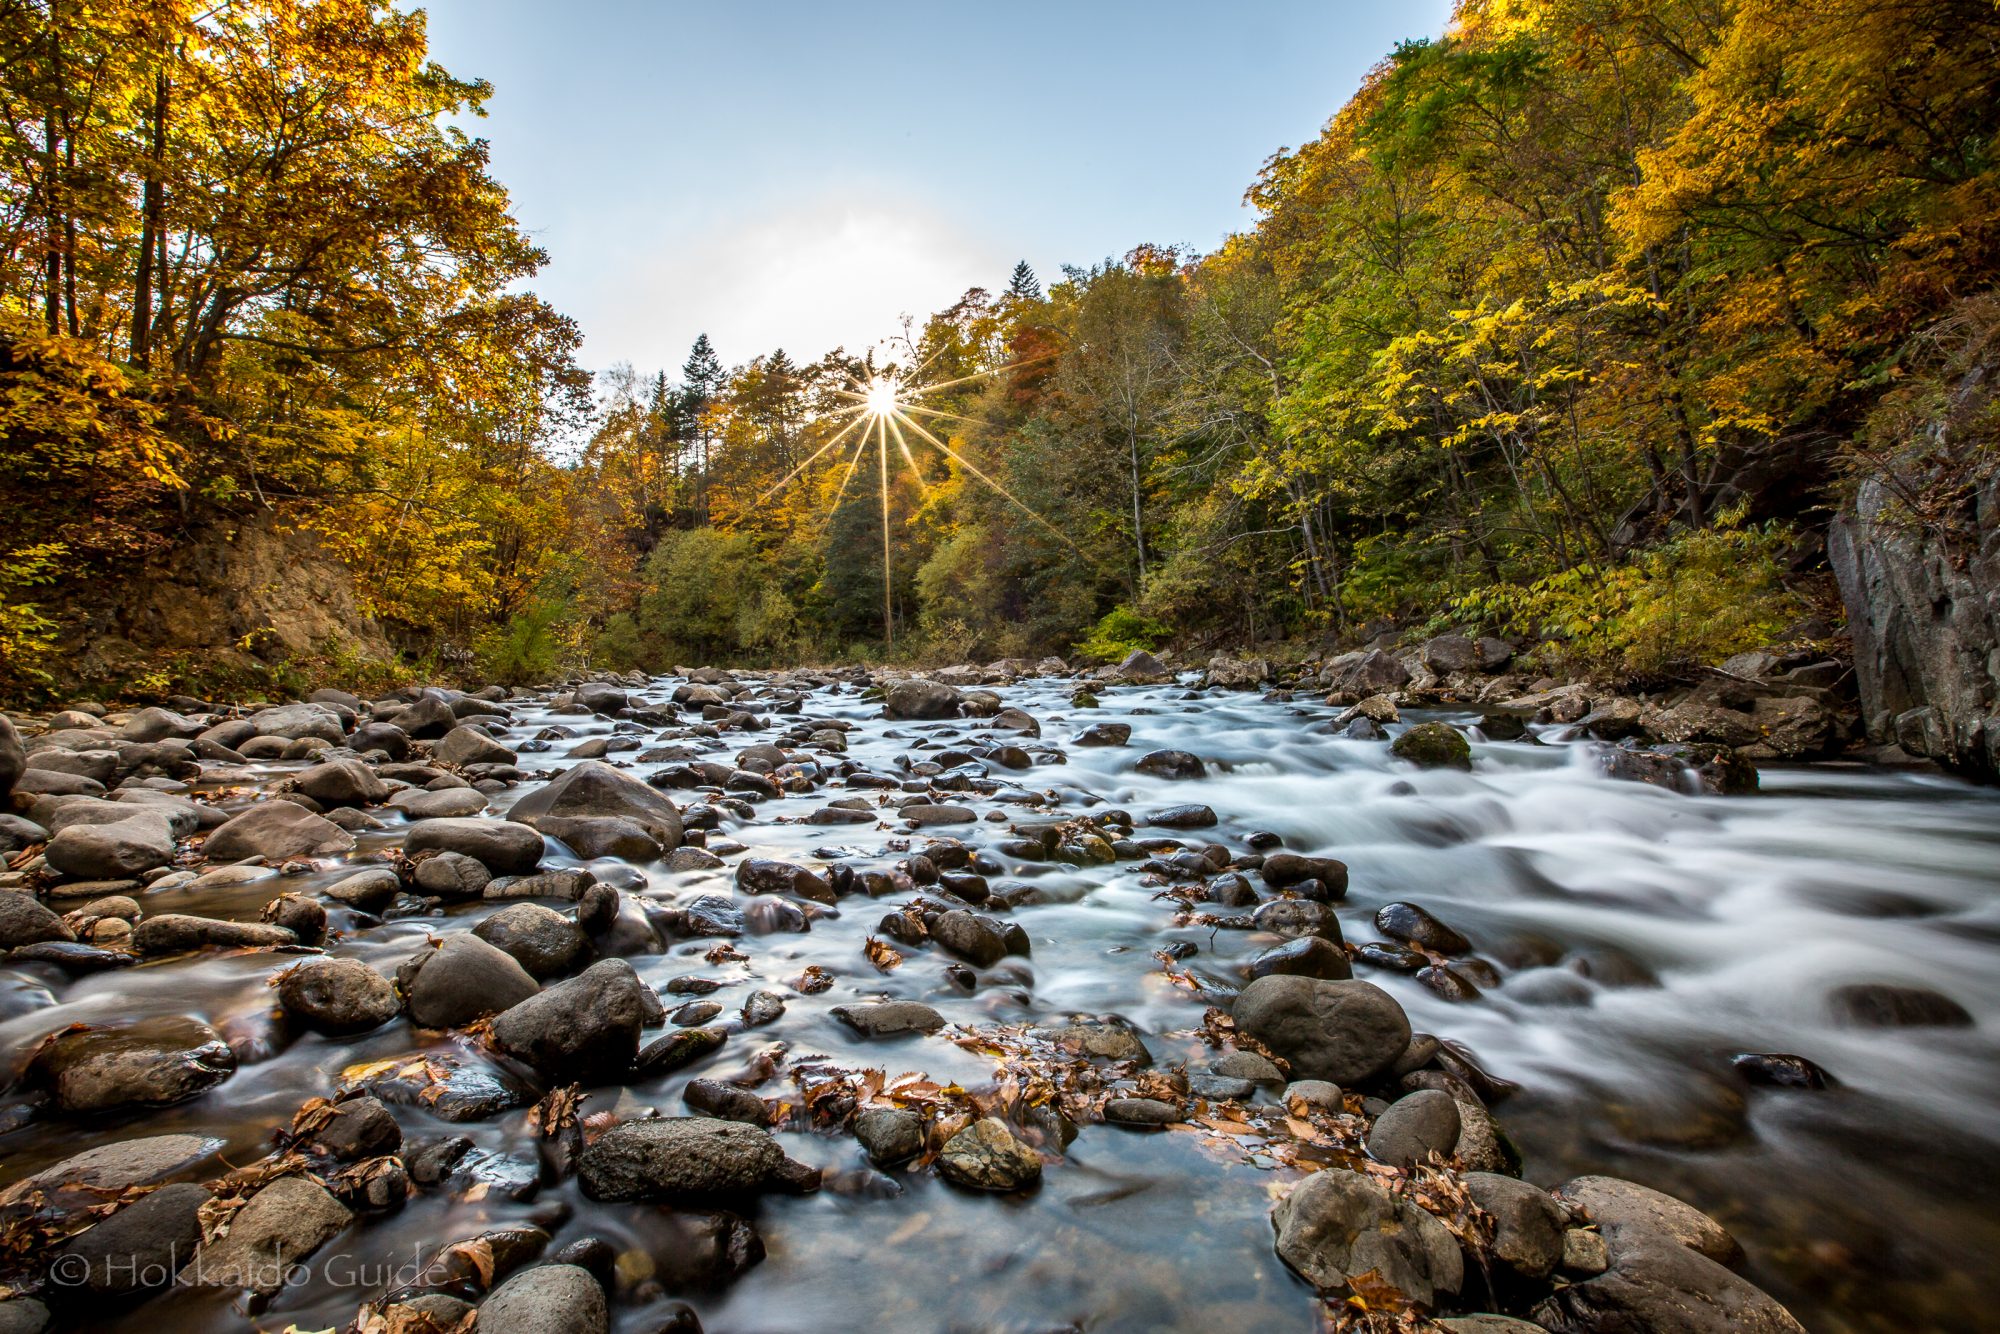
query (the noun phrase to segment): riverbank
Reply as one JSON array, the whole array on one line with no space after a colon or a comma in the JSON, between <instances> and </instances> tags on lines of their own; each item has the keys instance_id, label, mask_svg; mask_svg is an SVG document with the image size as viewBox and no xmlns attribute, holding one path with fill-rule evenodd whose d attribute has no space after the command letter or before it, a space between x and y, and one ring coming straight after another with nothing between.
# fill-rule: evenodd
<instances>
[{"instance_id":1,"label":"riverbank","mask_svg":"<svg viewBox=\"0 0 2000 1334\"><path fill-rule=\"evenodd\" d=\"M1777 1188L1803 1153L1888 1189L1866 1140L1930 1125L1932 1165L1985 1141L1975 1088L1990 1063L1991 982L1962 967L1992 886L1975 853L1996 827L1984 795L1837 770L1769 770L1759 799L1714 797L1672 756L1623 775L1588 694L1474 669L1360 695L1366 657L1316 670L1310 693L1152 683L1020 675L1007 665L880 683L860 671L593 683L562 692L338 698L219 720L161 711L51 718L25 741L29 793L53 840L21 844L8 875L10 930L11 1013L0 1029L21 1073L2 1114L10 1180L94 1146L173 1133L188 1156L151 1176L195 1185L129 1194L10 1190L18 1285L65 1318L230 1329L240 1263L210 1289L178 1289L114 1320L45 1265L153 1198L157 1232L242 1258L266 1224L310 1231L269 1237L304 1265L269 1295L283 1319L319 1329L399 1305L456 1317L474 1301L488 1333L541 1302L628 1329L834 1325L1306 1328L1317 1307L1505 1312L1567 1330L1700 1305L1725 1328L1793 1328L1769 1287L1819 1328L1881 1328L1891 1309L1956 1328L1866 1247L1824 1183ZM1982 1234L1957 1208L1927 1228L1921 1172L1892 1221L1943 1263ZM1788 934L1815 971L1745 991L1771 936ZM1935 1106L1910 1116L1911 1058L1936 1069ZM1870 1272L1872 1295L1815 1286L1846 1264ZM1850 873L1830 869L1825 844L1864 829ZM1885 859L1905 867L1900 902L1868 893ZM1895 833L1919 809L1931 826L1921 855ZM1444 702L1476 679L1493 701Z\"/></svg>"}]
</instances>

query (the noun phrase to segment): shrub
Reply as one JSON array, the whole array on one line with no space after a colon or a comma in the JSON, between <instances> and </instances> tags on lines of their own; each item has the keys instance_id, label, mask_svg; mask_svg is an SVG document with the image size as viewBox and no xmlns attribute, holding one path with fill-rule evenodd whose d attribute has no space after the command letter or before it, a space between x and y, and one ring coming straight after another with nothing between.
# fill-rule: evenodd
<instances>
[{"instance_id":1,"label":"shrub","mask_svg":"<svg viewBox=\"0 0 2000 1334\"><path fill-rule=\"evenodd\" d=\"M1168 640L1172 633L1167 627L1121 604L1100 619L1087 638L1075 645L1077 653L1099 661L1119 661L1135 650L1154 650Z\"/></svg>"},{"instance_id":2,"label":"shrub","mask_svg":"<svg viewBox=\"0 0 2000 1334\"><path fill-rule=\"evenodd\" d=\"M1458 616L1548 638L1557 646L1555 656L1586 666L1617 667L1646 674L1719 661L1737 652L1765 645L1799 613L1799 601L1782 583L1779 555L1790 535L1782 526L1768 526L1687 532L1616 567L1584 565L1546 577L1526 586L1496 585L1461 596L1451 605Z\"/></svg>"}]
</instances>

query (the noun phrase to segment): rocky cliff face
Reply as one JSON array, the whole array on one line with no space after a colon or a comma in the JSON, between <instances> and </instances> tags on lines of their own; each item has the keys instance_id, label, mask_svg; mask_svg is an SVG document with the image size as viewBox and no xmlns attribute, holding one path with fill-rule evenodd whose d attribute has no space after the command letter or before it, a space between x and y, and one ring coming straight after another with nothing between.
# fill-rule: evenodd
<instances>
[{"instance_id":1,"label":"rocky cliff face","mask_svg":"<svg viewBox=\"0 0 2000 1334\"><path fill-rule=\"evenodd\" d=\"M1865 480L1829 530L1829 553L1847 609L1863 715L1870 736L1988 780L2000 775L2000 469L1981 455L1981 429L1992 413L1992 374L1982 369L1962 379L1947 410L1889 471ZM1934 497L1942 491L1952 498L1940 511L1918 514L1908 497Z\"/></svg>"},{"instance_id":2,"label":"rocky cliff face","mask_svg":"<svg viewBox=\"0 0 2000 1334\"><path fill-rule=\"evenodd\" d=\"M62 671L81 682L114 681L162 655L197 656L224 668L250 669L287 658L340 653L363 658L389 658L392 650L379 626L359 611L349 570L321 547L312 533L287 526L269 512L208 522L125 578L102 581L87 593Z\"/></svg>"}]
</instances>

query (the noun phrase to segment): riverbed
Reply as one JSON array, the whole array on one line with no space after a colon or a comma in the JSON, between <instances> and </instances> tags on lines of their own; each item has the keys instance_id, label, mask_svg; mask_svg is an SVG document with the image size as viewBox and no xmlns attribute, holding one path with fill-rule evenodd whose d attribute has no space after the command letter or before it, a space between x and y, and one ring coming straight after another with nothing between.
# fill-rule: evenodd
<instances>
[{"instance_id":1,"label":"riverbed","mask_svg":"<svg viewBox=\"0 0 2000 1334\"><path fill-rule=\"evenodd\" d=\"M1006 789L947 796L1014 817L1205 803L1219 824L1176 837L1242 850L1259 830L1351 869L1341 920L1349 943L1373 939L1376 907L1416 902L1465 934L1498 976L1475 1000L1447 1001L1407 975L1357 964L1356 974L1393 992L1417 1029L1458 1040L1518 1091L1493 1109L1530 1180L1549 1187L1580 1173L1616 1174L1678 1195L1721 1220L1745 1246L1743 1272L1818 1332L1991 1329L2000 1291L2000 794L1938 776L1841 766L1766 767L1756 795L1712 798L1605 778L1588 742L1546 725L1513 742L1480 739L1478 714L1405 713L1473 729L1473 770L1420 770L1392 758L1385 743L1336 736L1329 705L1180 686L1098 687L1098 708L1072 707L1073 681L1040 678L994 689L1041 724L1040 740L991 734L976 720L885 722L880 704L846 683L812 688L800 714L850 723L846 759L877 775L969 741L1017 741L1038 761L1026 770L974 766ZM1268 1207L1290 1178L1192 1134L1088 1125L1034 1193L1000 1197L963 1192L924 1172L873 1171L852 1138L781 1129L787 1153L827 1173L818 1194L765 1197L751 1215L768 1253L728 1285L689 1289L637 1272L613 1326L649 1332L674 1300L689 1303L709 1330L1314 1330L1320 1304L1272 1252ZM988 1058L938 1037L867 1043L830 1016L833 1006L875 998L922 1000L964 1029L1116 1014L1136 1027L1161 1063L1199 1055L1202 1015L1271 937L1190 922L1139 862L1078 866L1001 858L1005 880L1040 891L1013 912L1032 950L968 992L933 949L884 974L862 952L895 901L848 897L801 934L748 935L745 961L709 962L713 940L670 940L629 962L659 992L678 976L708 977L726 1016L760 990L785 996L780 1018L736 1033L709 1061L647 1082L591 1091L582 1112L679 1114L687 1080L776 1071L763 1097L784 1097L786 1068L808 1060L973 1085L992 1076ZM0 969L0 1044L18 1053L65 1024L184 1012L229 1036L241 1067L195 1101L111 1124L33 1121L0 1139L8 1181L99 1141L174 1130L216 1137L229 1163L260 1158L302 1102L338 1088L346 1071L424 1051L479 1066L475 1041L419 1042L405 1019L357 1039L288 1038L273 1019L269 979L295 958L250 951L200 954L72 980L39 968ZM586 1235L656 1258L682 1243L658 1208L596 1203L544 1171L521 1110L458 1123L399 1106L405 1136L469 1134L493 1184L483 1191L425 1192L329 1245L258 1319L264 1329L342 1327L398 1273L445 1242L517 1223L544 1227L552 1250ZM745 845L725 857L889 868L924 841L885 824L824 827L795 821L850 791L834 784L762 802L712 835ZM1857 982L1931 987L1966 1009L1970 1028L1854 1028L1837 1023L1827 993ZM348 930L328 947L390 973L430 935L470 926L501 904L480 901ZM730 867L686 872L597 861L598 877L663 906L734 892ZM225 1295L184 1291L153 1300L107 1330L243 1329ZM564 750L617 724L513 700L510 746L557 726L570 734L519 760L524 771L560 771ZM145 896L145 909L255 920L273 881ZM1833 1076L1822 1091L1755 1087L1731 1067L1741 1052L1800 1054ZM1208 776L1177 781L1136 772L1139 756L1164 748L1200 755ZM669 738L726 759L769 732L693 739L670 727ZM388 813L345 863L396 847L406 829ZM1073 734L1104 721L1131 725L1129 745L1079 748ZM984 821L932 831L994 849L1008 824ZM330 862L282 887L307 892L345 873ZM833 976L831 989L810 994L788 985L813 965ZM1177 984L1156 951L1178 944L1185 979ZM536 788L531 780L494 797L495 813ZM663 700L678 682L661 678L642 693ZM303 767L267 763L262 779Z\"/></svg>"}]
</instances>

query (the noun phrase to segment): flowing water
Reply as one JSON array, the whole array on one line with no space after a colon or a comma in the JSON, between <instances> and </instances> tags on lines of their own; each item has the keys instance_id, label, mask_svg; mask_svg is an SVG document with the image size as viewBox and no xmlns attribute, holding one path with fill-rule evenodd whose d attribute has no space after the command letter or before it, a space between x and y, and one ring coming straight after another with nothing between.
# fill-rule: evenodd
<instances>
[{"instance_id":1,"label":"flowing water","mask_svg":"<svg viewBox=\"0 0 2000 1334\"><path fill-rule=\"evenodd\" d=\"M1758 796L1707 799L1607 779L1561 734L1474 746L1474 772L1414 771L1375 743L1334 738L1328 707L1163 687L1104 690L1099 710L1071 709L1070 683L1045 679L998 692L1036 717L1067 762L994 775L1078 813L1096 804L1145 811L1192 800L1213 806L1221 825L1185 837L1241 849L1251 831L1276 831L1289 849L1344 858L1353 884L1341 914L1350 941L1373 939L1373 909L1393 899L1416 901L1468 935L1503 978L1479 1000L1451 1005L1402 974L1357 968L1402 1001L1417 1029L1457 1039L1522 1090L1495 1110L1530 1179L1546 1186L1587 1171L1626 1176L1681 1196L1723 1220L1749 1252L1744 1271L1818 1332L1992 1329L2000 1291L2000 794L1935 777L1830 767L1766 769ZM769 1256L726 1289L684 1293L711 1332L843 1329L1311 1330L1313 1294L1273 1256L1267 1212L1278 1176L1211 1153L1196 1136L1088 1126L1035 1194L1003 1198L964 1194L923 1173L872 1174L852 1139L783 1131L790 1155L828 1170L828 1188L811 1197L767 1197L752 1212ZM762 1051L977 1083L991 1066L942 1038L865 1043L828 1016L831 1005L881 996L928 1001L956 1024L1016 1023L1076 1012L1124 1015L1163 1060L1198 1056L1202 1001L1167 982L1153 951L1182 940L1199 947L1185 966L1221 989L1270 937L1172 924L1173 908L1133 863L1084 868L1008 865L1048 900L1015 913L1033 941L1021 973L967 995L949 982L934 948L884 977L860 953L887 904L851 897L807 934L746 937L747 963L712 967L700 956L714 941L674 942L630 961L655 988L689 973L727 982L712 998L732 1011L759 988L787 994L787 1012L688 1071L592 1095L583 1110L678 1112L688 1078L742 1073ZM230 1162L256 1159L304 1099L332 1091L343 1068L416 1050L404 1021L357 1040L280 1039L265 981L292 959L249 952L184 958L66 983L30 970L0 971L0 1045L17 1052L67 1022L192 1013L222 1028L246 1059L234 1077L191 1104L101 1127L34 1123L0 1139L8 1180L101 1139L185 1129L224 1138ZM445 1242L518 1221L669 1258L679 1242L663 1209L589 1202L570 1181L536 1183L536 1151L520 1110L459 1126L399 1107L406 1135L469 1133L496 1186L474 1200L430 1192L332 1242L259 1319L265 1329L338 1327L413 1260ZM760 803L757 821L724 823L755 854L816 864L814 850L838 846L856 866L894 864L888 831L775 823L852 793L833 783L816 794ZM878 773L939 744L978 738L977 722L889 723L851 688L821 688L803 712L854 723L849 758ZM1826 992L1859 981L1942 990L1975 1016L1972 1028L1857 1029L1835 1026ZM477 903L351 933L333 947L389 971L435 930L467 927L501 904ZM1794 1052L1824 1065L1839 1085L1818 1093L1750 1088L1731 1071L1731 1055ZM183 1292L148 1303L115 1329L242 1329L224 1296ZM680 874L594 863L601 876L665 903L731 890L728 870ZM146 909L252 918L274 890L270 881L215 892L148 895ZM1134 760L1160 747L1190 750L1209 762L1207 779L1175 782L1136 774ZM666 1298L643 1284L613 1310L619 1330L654 1329ZM554 721L592 736L612 725L515 705L514 741ZM1130 722L1127 748L1067 746L1087 722ZM783 985L813 963L837 975L825 995L798 996ZM1005 838L1004 823L938 830L980 843ZM398 842L394 829L367 837L356 858ZM759 736L731 734L713 745L722 758ZM523 767L560 767L554 755L523 755ZM432 1049L476 1061L470 1044Z\"/></svg>"}]
</instances>

